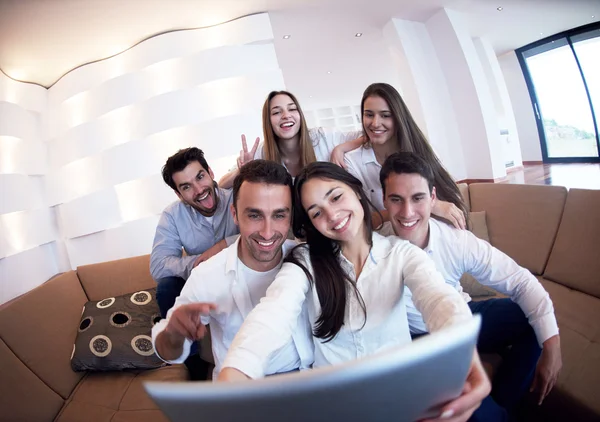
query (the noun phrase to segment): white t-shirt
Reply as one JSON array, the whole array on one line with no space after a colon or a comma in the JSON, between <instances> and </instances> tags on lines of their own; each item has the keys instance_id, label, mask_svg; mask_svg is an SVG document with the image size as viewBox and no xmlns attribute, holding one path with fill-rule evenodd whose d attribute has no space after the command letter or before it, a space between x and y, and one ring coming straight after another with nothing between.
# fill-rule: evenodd
<instances>
[{"instance_id":1,"label":"white t-shirt","mask_svg":"<svg viewBox=\"0 0 600 422\"><path fill-rule=\"evenodd\" d=\"M174 310L178 307L185 304L204 302L217 304L217 308L201 318L202 323L211 327L212 350L215 363L212 380L216 380L228 349L243 321L268 288L268 274L273 281L281 265L265 274L253 271L242 265L238 257L238 238L236 242L213 257L194 268L180 295L176 300L173 308L168 311L166 319L159 321L152 329L152 339L154 347L158 334L165 329ZM273 351L264 369L268 374L285 372L298 368L309 368L314 359L311 349L306 345L310 330L305 313L297 320L298 330L287 342L282 343L278 349ZM181 356L167 363L183 363L189 355L192 341L185 339ZM297 244L293 241L287 239L282 247L284 256ZM259 279L254 279L257 274ZM157 351L157 356L162 359ZM249 270L244 270L242 266Z\"/></svg>"}]
</instances>

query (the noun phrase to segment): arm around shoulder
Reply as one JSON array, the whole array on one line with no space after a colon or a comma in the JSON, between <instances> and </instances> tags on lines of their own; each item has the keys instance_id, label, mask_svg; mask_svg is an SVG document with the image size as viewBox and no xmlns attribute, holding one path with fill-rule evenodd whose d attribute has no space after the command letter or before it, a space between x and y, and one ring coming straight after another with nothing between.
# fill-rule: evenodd
<instances>
[{"instance_id":1,"label":"arm around shoulder","mask_svg":"<svg viewBox=\"0 0 600 422\"><path fill-rule=\"evenodd\" d=\"M259 378L265 376L265 368L272 354L283 347L291 338L297 327L298 317L302 312L310 286L309 280L303 270L295 264L284 263L280 271L260 302L249 314L234 339L223 364L223 368L233 368L252 378Z\"/></svg>"}]
</instances>

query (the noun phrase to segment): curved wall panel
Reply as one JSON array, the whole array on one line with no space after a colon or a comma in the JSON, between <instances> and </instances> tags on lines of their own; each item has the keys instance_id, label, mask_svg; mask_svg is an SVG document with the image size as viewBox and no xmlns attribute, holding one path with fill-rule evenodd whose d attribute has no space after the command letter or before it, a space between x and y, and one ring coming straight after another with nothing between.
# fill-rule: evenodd
<instances>
[{"instance_id":1,"label":"curved wall panel","mask_svg":"<svg viewBox=\"0 0 600 422\"><path fill-rule=\"evenodd\" d=\"M272 40L273 36L268 15L259 14L209 28L164 34L145 41L115 57L75 69L42 94L38 90L0 78L0 153L0 186L3 198L0 208L0 228L10 228L0 243L3 271L9 271L0 284L0 303L43 282L54 272L70 267L149 253L160 213L176 196L162 180L161 169L167 158L181 148L196 146L202 148L217 179L233 165L241 147L240 134L245 133L250 141L262 135L261 109L269 91L285 88ZM41 254L44 265L25 276L26 269L13 267ZM29 278L22 286L6 288L4 279L13 279L15 274ZM35 99L14 98L16 92L26 92Z\"/></svg>"},{"instance_id":2,"label":"curved wall panel","mask_svg":"<svg viewBox=\"0 0 600 422\"><path fill-rule=\"evenodd\" d=\"M13 136L21 139L34 140L40 139L40 124L39 113L34 112L24 109L16 104L0 101L0 136Z\"/></svg>"},{"instance_id":3,"label":"curved wall panel","mask_svg":"<svg viewBox=\"0 0 600 422\"><path fill-rule=\"evenodd\" d=\"M124 74L133 72L160 61L187 56L199 51L226 46L245 45L262 41L272 41L273 35L270 20L268 14L264 13L241 18L221 25L193 30L187 30L168 33L151 38L112 58L84 66L69 73L62 78L50 89L48 101L50 105L59 104L80 92L86 91L108 80ZM212 63L216 66L220 67L218 63Z\"/></svg>"},{"instance_id":4,"label":"curved wall panel","mask_svg":"<svg viewBox=\"0 0 600 422\"><path fill-rule=\"evenodd\" d=\"M45 112L46 108L47 94L47 90L40 86L32 84L22 83L13 80L0 73L0 102L4 102L14 104L25 110L31 111L39 113Z\"/></svg>"},{"instance_id":5,"label":"curved wall panel","mask_svg":"<svg viewBox=\"0 0 600 422\"><path fill-rule=\"evenodd\" d=\"M158 222L159 216L155 215L147 218L126 223L119 227L112 229L102 231L88 235L66 240L66 245L71 265L75 268L78 266L147 254L151 252L155 229Z\"/></svg>"},{"instance_id":6,"label":"curved wall panel","mask_svg":"<svg viewBox=\"0 0 600 422\"><path fill-rule=\"evenodd\" d=\"M0 238L0 259L25 251L55 240L58 238L58 230L53 208L41 208L28 211L15 212L0 215L0 231L3 235Z\"/></svg>"},{"instance_id":7,"label":"curved wall panel","mask_svg":"<svg viewBox=\"0 0 600 422\"><path fill-rule=\"evenodd\" d=\"M57 257L55 240L60 237L56 223L54 209L47 206L44 184L44 175L47 171L47 145L43 142L41 122L41 116L45 113L47 105L47 90L38 86L16 82L0 73L0 303L7 301L41 284L64 267L65 260Z\"/></svg>"},{"instance_id":8,"label":"curved wall panel","mask_svg":"<svg viewBox=\"0 0 600 422\"><path fill-rule=\"evenodd\" d=\"M51 242L0 260L0 300L4 302L23 294L41 284L58 273L69 269L64 260L64 254L61 250L62 246L59 242Z\"/></svg>"},{"instance_id":9,"label":"curved wall panel","mask_svg":"<svg viewBox=\"0 0 600 422\"><path fill-rule=\"evenodd\" d=\"M0 174L38 175L44 175L47 171L47 144L40 141L28 140L21 139L13 136L0 136Z\"/></svg>"}]
</instances>

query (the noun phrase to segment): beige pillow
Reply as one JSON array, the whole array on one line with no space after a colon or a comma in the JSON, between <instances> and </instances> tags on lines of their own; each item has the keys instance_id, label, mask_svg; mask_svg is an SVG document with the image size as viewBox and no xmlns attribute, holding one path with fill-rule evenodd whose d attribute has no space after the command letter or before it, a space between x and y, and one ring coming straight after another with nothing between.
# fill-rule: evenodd
<instances>
[{"instance_id":1,"label":"beige pillow","mask_svg":"<svg viewBox=\"0 0 600 422\"><path fill-rule=\"evenodd\" d=\"M463 290L473 298L489 297L497 295L497 292L491 288L483 285L477 281L474 277L467 273L464 273L460 280ZM486 211L481 211L479 212L470 212L469 217L471 224L471 230L474 235L483 240L489 242L489 236L486 221Z\"/></svg>"}]
</instances>

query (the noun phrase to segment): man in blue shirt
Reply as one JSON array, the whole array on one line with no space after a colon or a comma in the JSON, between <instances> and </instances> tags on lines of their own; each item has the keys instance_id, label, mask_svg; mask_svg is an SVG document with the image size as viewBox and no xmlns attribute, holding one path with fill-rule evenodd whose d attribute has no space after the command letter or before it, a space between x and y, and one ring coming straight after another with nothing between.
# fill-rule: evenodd
<instances>
[{"instance_id":1,"label":"man in blue shirt","mask_svg":"<svg viewBox=\"0 0 600 422\"><path fill-rule=\"evenodd\" d=\"M193 268L222 250L235 241L240 229L235 225L229 209L232 202L231 190L220 189L214 180L214 176L201 150L195 147L190 147L179 151L168 159L162 170L163 179L174 191L179 199L164 210L159 221L154 239L150 262L150 273L158 284L157 291L157 301L164 318L168 310L173 306Z\"/></svg>"}]
</instances>

